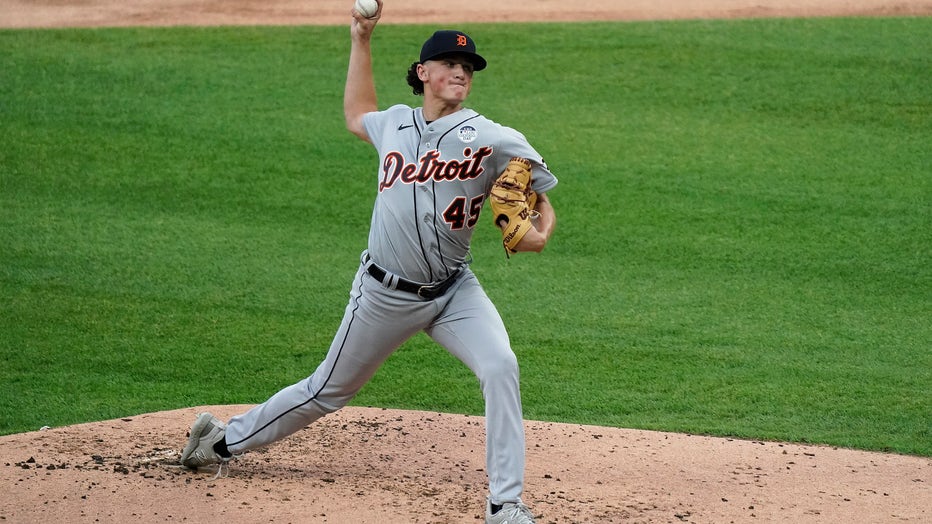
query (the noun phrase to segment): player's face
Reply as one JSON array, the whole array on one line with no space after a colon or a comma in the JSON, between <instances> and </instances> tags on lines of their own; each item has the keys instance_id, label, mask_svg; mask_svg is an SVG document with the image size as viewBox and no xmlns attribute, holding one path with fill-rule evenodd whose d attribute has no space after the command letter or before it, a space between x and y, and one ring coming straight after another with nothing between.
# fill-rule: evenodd
<instances>
[{"instance_id":1,"label":"player's face","mask_svg":"<svg viewBox=\"0 0 932 524\"><path fill-rule=\"evenodd\" d=\"M425 93L443 100L449 103L456 104L462 103L467 97L471 89L474 67L472 63L463 56L452 55L435 60L426 61L419 69L419 75L425 86Z\"/></svg>"}]
</instances>

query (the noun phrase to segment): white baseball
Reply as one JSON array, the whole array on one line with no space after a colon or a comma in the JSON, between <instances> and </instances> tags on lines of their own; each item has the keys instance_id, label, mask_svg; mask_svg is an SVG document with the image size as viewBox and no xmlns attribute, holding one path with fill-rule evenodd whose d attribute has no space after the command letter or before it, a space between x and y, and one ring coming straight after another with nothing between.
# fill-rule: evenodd
<instances>
[{"instance_id":1,"label":"white baseball","mask_svg":"<svg viewBox=\"0 0 932 524\"><path fill-rule=\"evenodd\" d=\"M358 13L367 18L373 18L376 14L378 10L378 5L376 0L355 0L354 8Z\"/></svg>"}]
</instances>

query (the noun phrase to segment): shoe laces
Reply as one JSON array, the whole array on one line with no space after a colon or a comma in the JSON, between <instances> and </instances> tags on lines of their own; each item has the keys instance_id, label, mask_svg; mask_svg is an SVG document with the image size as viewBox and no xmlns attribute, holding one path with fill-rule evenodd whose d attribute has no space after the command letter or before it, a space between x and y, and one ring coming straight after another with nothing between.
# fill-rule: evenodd
<instances>
[{"instance_id":1,"label":"shoe laces","mask_svg":"<svg viewBox=\"0 0 932 524\"><path fill-rule=\"evenodd\" d=\"M234 454L229 457L220 457L216 474L211 480L215 480L229 477L230 467L230 460L241 457L243 453L238 454Z\"/></svg>"},{"instance_id":2,"label":"shoe laces","mask_svg":"<svg viewBox=\"0 0 932 524\"><path fill-rule=\"evenodd\" d=\"M229 461L222 461L218 463L216 475L211 480L215 480L223 478L227 478L229 475Z\"/></svg>"},{"instance_id":3,"label":"shoe laces","mask_svg":"<svg viewBox=\"0 0 932 524\"><path fill-rule=\"evenodd\" d=\"M507 514L508 517L512 519L516 519L516 522L528 522L533 523L534 521L533 515L528 507L521 502L515 502L517 503L509 504L502 508L501 512Z\"/></svg>"}]
</instances>

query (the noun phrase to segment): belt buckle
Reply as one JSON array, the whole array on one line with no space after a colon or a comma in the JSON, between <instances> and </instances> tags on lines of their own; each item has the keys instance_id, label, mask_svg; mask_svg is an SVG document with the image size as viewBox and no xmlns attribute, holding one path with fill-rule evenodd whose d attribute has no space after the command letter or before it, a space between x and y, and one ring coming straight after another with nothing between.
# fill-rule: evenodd
<instances>
[{"instance_id":1,"label":"belt buckle","mask_svg":"<svg viewBox=\"0 0 932 524\"><path fill-rule=\"evenodd\" d=\"M430 286L422 286L418 288L417 292L417 296L423 299L428 300L432 300L438 296L437 290L441 288L442 284Z\"/></svg>"},{"instance_id":2,"label":"belt buckle","mask_svg":"<svg viewBox=\"0 0 932 524\"><path fill-rule=\"evenodd\" d=\"M421 298L428 300L432 300L445 294L446 292L454 283L459 277L461 271L457 271L445 280L433 285L420 286L418 289L416 294Z\"/></svg>"}]
</instances>

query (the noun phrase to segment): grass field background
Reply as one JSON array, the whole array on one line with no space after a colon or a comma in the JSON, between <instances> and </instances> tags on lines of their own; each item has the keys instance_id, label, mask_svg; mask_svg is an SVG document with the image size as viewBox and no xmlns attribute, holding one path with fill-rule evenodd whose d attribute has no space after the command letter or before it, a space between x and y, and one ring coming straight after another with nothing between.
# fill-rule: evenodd
<instances>
[{"instance_id":1,"label":"grass field background","mask_svg":"<svg viewBox=\"0 0 932 524\"><path fill-rule=\"evenodd\" d=\"M491 65L477 76L469 106L526 134L562 180L552 195L560 220L546 252L506 259L487 215L477 224L473 267L503 315L520 359L526 418L834 445L932 456L932 180L932 18L467 25ZM256 403L314 371L339 323L360 251L364 248L376 180L374 151L344 130L341 104L349 41L345 27L0 30L0 434L204 404ZM472 374L423 335L393 355L353 404L480 414L483 402ZM404 84L404 73L432 26L383 26L374 36L375 66L381 105L419 103Z\"/></svg>"}]
</instances>

